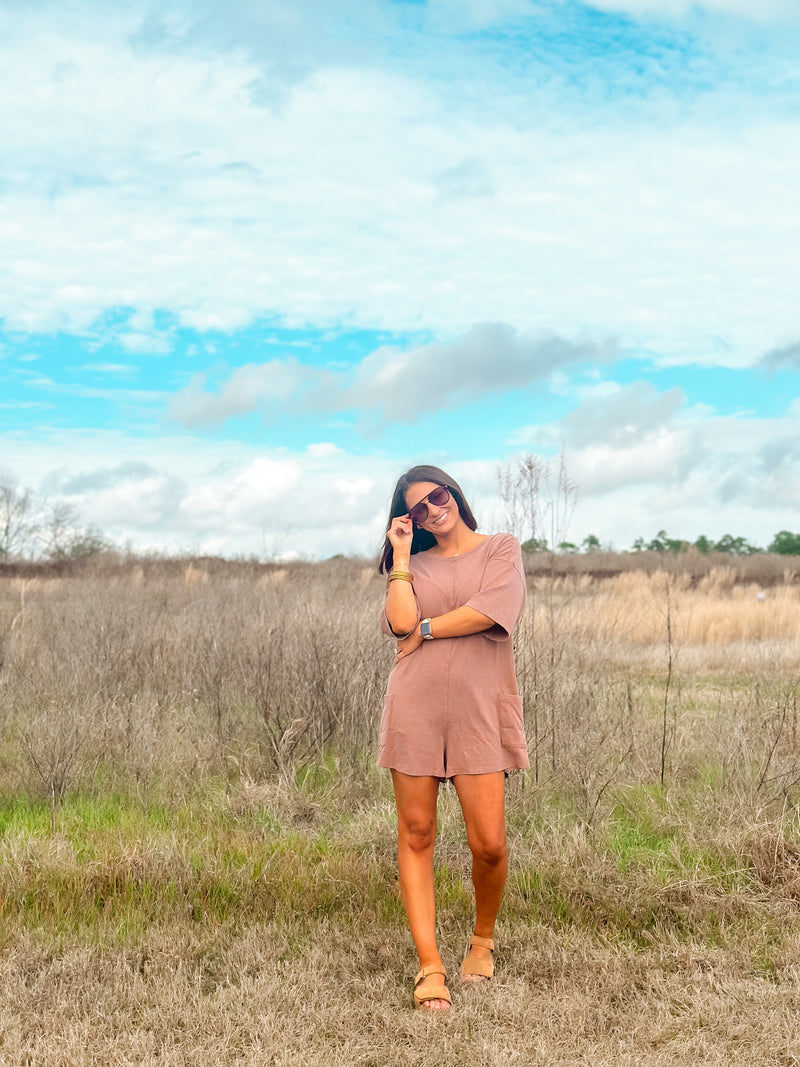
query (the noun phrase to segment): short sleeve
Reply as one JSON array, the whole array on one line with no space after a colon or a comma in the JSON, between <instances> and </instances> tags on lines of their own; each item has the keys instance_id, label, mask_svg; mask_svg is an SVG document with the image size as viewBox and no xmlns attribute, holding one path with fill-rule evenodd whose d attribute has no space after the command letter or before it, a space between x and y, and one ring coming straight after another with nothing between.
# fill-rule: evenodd
<instances>
[{"instance_id":1,"label":"short sleeve","mask_svg":"<svg viewBox=\"0 0 800 1067\"><path fill-rule=\"evenodd\" d=\"M519 542L510 534L495 536L489 551L478 592L469 598L466 606L480 612L493 620L496 625L483 633L485 637L498 641L507 640L518 623L525 605L526 585Z\"/></svg>"}]
</instances>

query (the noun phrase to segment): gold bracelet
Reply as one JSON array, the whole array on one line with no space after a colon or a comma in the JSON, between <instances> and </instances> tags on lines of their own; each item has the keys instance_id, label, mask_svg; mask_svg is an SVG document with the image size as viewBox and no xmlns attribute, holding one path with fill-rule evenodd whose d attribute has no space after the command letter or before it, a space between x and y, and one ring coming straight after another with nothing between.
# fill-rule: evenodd
<instances>
[{"instance_id":1,"label":"gold bracelet","mask_svg":"<svg viewBox=\"0 0 800 1067\"><path fill-rule=\"evenodd\" d=\"M388 579L390 581L398 579L410 582L413 582L413 576L410 572L398 570L390 572Z\"/></svg>"}]
</instances>

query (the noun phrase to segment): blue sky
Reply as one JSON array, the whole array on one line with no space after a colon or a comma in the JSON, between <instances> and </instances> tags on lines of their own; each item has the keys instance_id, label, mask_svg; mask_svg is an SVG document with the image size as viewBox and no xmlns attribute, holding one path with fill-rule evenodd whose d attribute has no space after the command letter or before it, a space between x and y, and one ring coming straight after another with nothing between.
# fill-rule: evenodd
<instances>
[{"instance_id":1,"label":"blue sky","mask_svg":"<svg viewBox=\"0 0 800 1067\"><path fill-rule=\"evenodd\" d=\"M170 551L323 555L375 552L394 479L411 463L433 461L462 481L485 530L505 526L496 471L531 453L555 467L561 454L578 496L566 537L579 542L589 533L620 549L661 529L687 539L731 533L765 546L779 529L800 529L800 299L800 12L794 0L427 0L313 0L103 4L0 1L0 479L73 509L117 542Z\"/></svg>"}]
</instances>

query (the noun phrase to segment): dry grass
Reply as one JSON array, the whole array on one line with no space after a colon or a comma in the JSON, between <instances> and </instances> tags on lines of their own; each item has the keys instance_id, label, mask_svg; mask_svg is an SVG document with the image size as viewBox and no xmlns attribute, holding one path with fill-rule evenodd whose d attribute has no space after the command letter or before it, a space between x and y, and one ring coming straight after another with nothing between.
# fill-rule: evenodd
<instances>
[{"instance_id":1,"label":"dry grass","mask_svg":"<svg viewBox=\"0 0 800 1067\"><path fill-rule=\"evenodd\" d=\"M454 1008L446 1019L410 1010L414 959L395 882L392 803L387 779L374 769L373 741L391 649L376 631L383 583L357 560L315 565L140 564L67 576L0 578L0 982L0 1064L146 1064L407 1065L414 1064L800 1064L799 996L800 764L797 712L800 599L793 574L757 585L739 572L721 569L688 578L677 572L535 575L528 612L517 636L517 658L531 742L532 770L508 783L512 870L501 919L498 976L488 989L454 990ZM444 790L438 854L439 921L446 964L455 973L472 914L468 862L453 790ZM661 746L666 745L666 787L659 787Z\"/></svg>"},{"instance_id":2,"label":"dry grass","mask_svg":"<svg viewBox=\"0 0 800 1067\"><path fill-rule=\"evenodd\" d=\"M789 656L800 640L800 584L789 582L763 588L757 583L740 583L732 568L713 570L696 583L689 574L627 572L611 579L597 579L590 576L545 578L538 581L539 625L543 625L554 604L558 606L558 624L562 632L583 634L589 620L597 637L605 637L614 643L653 647L659 652L663 646L668 595L674 622L673 637L678 646L749 646L750 655L762 652L766 642L780 643Z\"/></svg>"}]
</instances>

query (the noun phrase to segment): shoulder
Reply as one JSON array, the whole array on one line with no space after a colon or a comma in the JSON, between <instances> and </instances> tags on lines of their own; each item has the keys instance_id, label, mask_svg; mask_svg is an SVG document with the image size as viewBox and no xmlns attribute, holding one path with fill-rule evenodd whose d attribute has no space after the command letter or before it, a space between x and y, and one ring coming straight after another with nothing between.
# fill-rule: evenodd
<instances>
[{"instance_id":1,"label":"shoulder","mask_svg":"<svg viewBox=\"0 0 800 1067\"><path fill-rule=\"evenodd\" d=\"M502 532L491 535L487 538L488 546L489 551L493 554L502 555L507 555L517 557L521 555L521 551L519 542L515 536L509 533Z\"/></svg>"}]
</instances>

